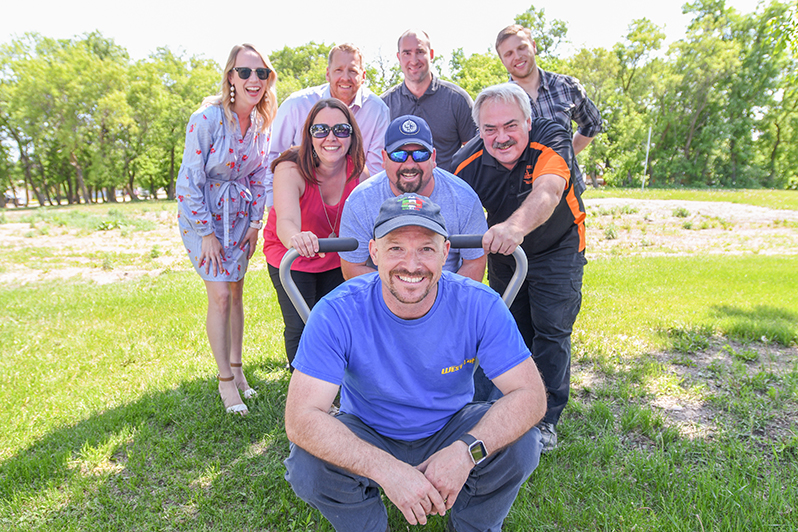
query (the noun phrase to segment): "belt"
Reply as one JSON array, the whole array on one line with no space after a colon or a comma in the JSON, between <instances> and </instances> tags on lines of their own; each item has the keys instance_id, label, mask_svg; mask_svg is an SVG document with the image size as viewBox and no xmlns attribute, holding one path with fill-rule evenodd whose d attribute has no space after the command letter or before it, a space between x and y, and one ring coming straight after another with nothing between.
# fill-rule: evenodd
<instances>
[{"instance_id":1,"label":"belt","mask_svg":"<svg viewBox=\"0 0 798 532\"><path fill-rule=\"evenodd\" d=\"M223 248L231 247L230 236L230 227L231 205L235 198L240 198L244 203L246 208L252 200L252 194L247 186L237 181L233 181L208 178L207 182L212 192L211 198L213 197L217 207L221 208L223 213L224 235L224 239ZM239 208L233 216L240 218L245 218L248 214L248 208L243 209Z\"/></svg>"}]
</instances>

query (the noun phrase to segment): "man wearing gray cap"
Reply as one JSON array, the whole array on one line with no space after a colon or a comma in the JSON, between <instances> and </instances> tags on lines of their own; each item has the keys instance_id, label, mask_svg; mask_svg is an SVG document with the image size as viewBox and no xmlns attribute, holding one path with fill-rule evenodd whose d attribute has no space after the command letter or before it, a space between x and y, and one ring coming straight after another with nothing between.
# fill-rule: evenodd
<instances>
[{"instance_id":1,"label":"man wearing gray cap","mask_svg":"<svg viewBox=\"0 0 798 532\"><path fill-rule=\"evenodd\" d=\"M447 227L437 204L418 194L403 194L384 201L375 223L368 250L378 271L346 282L315 305L300 342L286 401L286 432L292 443L285 476L298 496L323 513L337 531L385 530L389 522L379 488L411 525L427 523L427 515L449 513L449 531L499 531L522 484L537 466L541 447L539 431L534 426L545 413L545 394L541 378L507 308L495 292L477 282L442 270L449 248ZM486 374L505 395L494 403L472 403L474 363L477 357ZM327 414L340 386L341 410L335 417Z\"/></svg>"},{"instance_id":2,"label":"man wearing gray cap","mask_svg":"<svg viewBox=\"0 0 798 532\"><path fill-rule=\"evenodd\" d=\"M376 267L370 262L368 245L381 205L386 199L405 193L416 193L428 197L441 208L441 212L451 234L484 234L488 229L482 205L473 189L462 180L435 165L437 153L433 146L433 136L426 121L416 116L404 115L393 120L387 130L385 137L385 148L382 152L384 170L356 187L347 199L342 214L340 232L342 238L352 237L359 241L359 247L352 251L339 253L343 277L347 279L374 271ZM455 272L480 282L484 276L487 258L482 249L451 249L443 270Z\"/></svg>"}]
</instances>

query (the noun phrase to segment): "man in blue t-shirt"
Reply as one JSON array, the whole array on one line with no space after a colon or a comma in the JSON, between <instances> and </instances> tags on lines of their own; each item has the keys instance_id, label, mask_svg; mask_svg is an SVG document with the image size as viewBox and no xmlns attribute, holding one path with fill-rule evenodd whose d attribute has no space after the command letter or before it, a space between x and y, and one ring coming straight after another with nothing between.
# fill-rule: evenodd
<instances>
[{"instance_id":1,"label":"man in blue t-shirt","mask_svg":"<svg viewBox=\"0 0 798 532\"><path fill-rule=\"evenodd\" d=\"M386 530L387 516L378 488L398 507L409 524L426 524L426 515L449 513L449 529L460 531L499 531L521 486L539 463L540 433L534 426L545 414L546 400L542 381L510 313L497 294L484 285L443 270L450 245L441 209L424 195L404 194L384 201L375 223L368 251L378 271L349 280L320 301L312 311L300 343L286 400L286 432L292 443L285 476L298 496L323 513L337 531ZM494 403L472 403L475 360L504 395ZM340 387L340 414L333 416L327 414Z\"/></svg>"},{"instance_id":2,"label":"man in blue t-shirt","mask_svg":"<svg viewBox=\"0 0 798 532\"><path fill-rule=\"evenodd\" d=\"M405 193L415 193L428 197L439 206L450 234L484 234L488 229L482 205L473 189L462 180L436 166L437 153L433 146L433 136L426 120L415 116L406 115L395 118L388 127L385 137L385 148L382 152L384 170L356 187L346 200L341 219L340 238L352 237L359 241L358 249L340 253L342 273L346 280L376 270L369 257L368 245L380 207L386 199ZM450 252L443 270L455 272L481 282L485 274L486 256L482 248L472 249L454 249Z\"/></svg>"}]
</instances>

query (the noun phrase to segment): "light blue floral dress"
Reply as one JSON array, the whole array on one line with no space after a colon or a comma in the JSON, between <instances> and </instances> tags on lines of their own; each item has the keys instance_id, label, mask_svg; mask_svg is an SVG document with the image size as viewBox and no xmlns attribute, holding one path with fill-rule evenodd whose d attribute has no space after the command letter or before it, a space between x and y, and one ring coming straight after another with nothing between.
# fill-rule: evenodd
<instances>
[{"instance_id":1,"label":"light blue floral dress","mask_svg":"<svg viewBox=\"0 0 798 532\"><path fill-rule=\"evenodd\" d=\"M227 121L220 105L209 105L203 107L192 115L187 128L184 154L176 185L179 227L182 239L195 270L204 280L231 282L243 279L248 265L248 248L241 250L239 246L249 227L251 220L262 220L265 206L265 188L263 179L271 131L259 132L257 126L261 118L253 111L251 116L252 124L243 138L241 134L238 118L234 113L235 125ZM205 274L205 265L199 263L202 237L214 233L223 247L223 270L214 276L212 267Z\"/></svg>"}]
</instances>

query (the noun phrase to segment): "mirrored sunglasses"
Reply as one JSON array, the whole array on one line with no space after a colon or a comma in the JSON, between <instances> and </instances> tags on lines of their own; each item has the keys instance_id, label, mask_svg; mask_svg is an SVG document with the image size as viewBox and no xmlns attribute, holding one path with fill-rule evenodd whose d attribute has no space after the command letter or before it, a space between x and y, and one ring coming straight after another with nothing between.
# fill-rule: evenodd
<instances>
[{"instance_id":1,"label":"mirrored sunglasses","mask_svg":"<svg viewBox=\"0 0 798 532\"><path fill-rule=\"evenodd\" d=\"M430 151L426 149L419 149L417 150L397 150L388 154L390 159L394 162L399 163L403 163L407 160L408 156L412 156L413 161L418 162L424 162L430 159L431 155Z\"/></svg>"},{"instance_id":2,"label":"mirrored sunglasses","mask_svg":"<svg viewBox=\"0 0 798 532\"><path fill-rule=\"evenodd\" d=\"M347 138L351 136L353 129L351 125L346 123L342 123L331 126L324 124L315 124L310 127L309 131L311 136L315 138L326 138L332 130L334 136L340 138Z\"/></svg>"},{"instance_id":3,"label":"mirrored sunglasses","mask_svg":"<svg viewBox=\"0 0 798 532\"><path fill-rule=\"evenodd\" d=\"M243 80L249 79L253 70L248 67L234 67L234 69L238 74L239 78ZM267 80L272 70L268 68L256 68L255 71L258 78L262 80Z\"/></svg>"}]
</instances>

